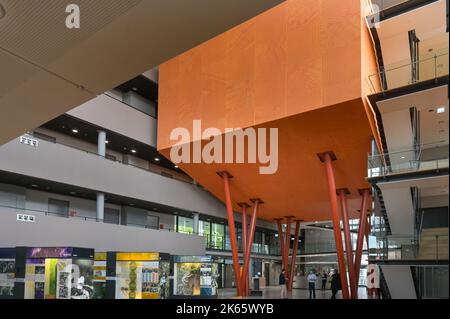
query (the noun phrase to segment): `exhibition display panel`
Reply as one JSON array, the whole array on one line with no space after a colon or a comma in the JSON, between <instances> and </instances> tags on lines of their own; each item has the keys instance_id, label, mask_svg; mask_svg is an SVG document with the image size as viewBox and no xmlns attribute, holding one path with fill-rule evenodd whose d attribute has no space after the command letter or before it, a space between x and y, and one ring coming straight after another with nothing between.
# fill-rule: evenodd
<instances>
[{"instance_id":1,"label":"exhibition display panel","mask_svg":"<svg viewBox=\"0 0 450 319\"><path fill-rule=\"evenodd\" d=\"M107 278L106 285L106 298L111 299L168 299L169 293L170 254L147 252L108 252L106 257L107 261L106 266L106 274Z\"/></svg>"},{"instance_id":2,"label":"exhibition display panel","mask_svg":"<svg viewBox=\"0 0 450 319\"><path fill-rule=\"evenodd\" d=\"M190 298L194 297L203 298L217 298L218 276L218 264L213 262L212 256L172 256L173 282L171 291L171 295L175 298Z\"/></svg>"},{"instance_id":3,"label":"exhibition display panel","mask_svg":"<svg viewBox=\"0 0 450 319\"><path fill-rule=\"evenodd\" d=\"M15 248L0 248L0 299L12 299L14 296L15 272Z\"/></svg>"},{"instance_id":4,"label":"exhibition display panel","mask_svg":"<svg viewBox=\"0 0 450 319\"><path fill-rule=\"evenodd\" d=\"M14 298L35 299L91 299L93 296L93 282L94 250L86 248L66 247L15 247L16 279L15 278Z\"/></svg>"},{"instance_id":5,"label":"exhibition display panel","mask_svg":"<svg viewBox=\"0 0 450 319\"><path fill-rule=\"evenodd\" d=\"M93 288L94 292L93 295L93 299L101 299L105 298L106 294L106 264L107 252L95 252L94 263L94 267Z\"/></svg>"}]
</instances>

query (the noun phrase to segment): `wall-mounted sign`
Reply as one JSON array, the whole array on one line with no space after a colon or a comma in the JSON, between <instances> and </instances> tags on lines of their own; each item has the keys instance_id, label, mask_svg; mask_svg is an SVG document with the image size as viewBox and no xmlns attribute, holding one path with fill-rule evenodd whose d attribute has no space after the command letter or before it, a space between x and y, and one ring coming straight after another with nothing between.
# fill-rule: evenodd
<instances>
[{"instance_id":1,"label":"wall-mounted sign","mask_svg":"<svg viewBox=\"0 0 450 319\"><path fill-rule=\"evenodd\" d=\"M23 135L21 136L20 136L19 140L21 144L28 145L34 147L38 147L39 142L37 141L39 140L28 137L24 135Z\"/></svg>"},{"instance_id":2,"label":"wall-mounted sign","mask_svg":"<svg viewBox=\"0 0 450 319\"><path fill-rule=\"evenodd\" d=\"M31 215L21 214L17 214L17 221L28 222L35 222L35 216Z\"/></svg>"}]
</instances>

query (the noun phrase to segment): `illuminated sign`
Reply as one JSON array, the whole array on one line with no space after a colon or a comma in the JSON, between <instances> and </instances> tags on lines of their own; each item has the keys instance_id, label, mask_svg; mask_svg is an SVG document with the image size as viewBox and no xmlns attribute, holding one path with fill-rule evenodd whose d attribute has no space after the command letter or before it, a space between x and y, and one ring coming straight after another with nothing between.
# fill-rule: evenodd
<instances>
[{"instance_id":1,"label":"illuminated sign","mask_svg":"<svg viewBox=\"0 0 450 319\"><path fill-rule=\"evenodd\" d=\"M38 140L28 137L24 135L21 135L19 139L20 143L26 145L31 146L37 148L39 143Z\"/></svg>"},{"instance_id":2,"label":"illuminated sign","mask_svg":"<svg viewBox=\"0 0 450 319\"><path fill-rule=\"evenodd\" d=\"M35 217L34 215L18 214L17 215L17 221L28 222L35 222Z\"/></svg>"}]
</instances>

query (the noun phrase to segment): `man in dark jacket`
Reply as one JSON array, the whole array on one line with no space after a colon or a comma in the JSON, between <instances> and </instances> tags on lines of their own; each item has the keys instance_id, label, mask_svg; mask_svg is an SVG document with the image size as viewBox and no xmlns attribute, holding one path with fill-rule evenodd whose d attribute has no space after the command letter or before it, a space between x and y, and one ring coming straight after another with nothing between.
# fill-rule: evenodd
<instances>
[{"instance_id":1,"label":"man in dark jacket","mask_svg":"<svg viewBox=\"0 0 450 319\"><path fill-rule=\"evenodd\" d=\"M281 299L286 299L288 298L287 293L287 278L285 269L282 269L282 271L279 277L279 284L281 288Z\"/></svg>"},{"instance_id":2,"label":"man in dark jacket","mask_svg":"<svg viewBox=\"0 0 450 319\"><path fill-rule=\"evenodd\" d=\"M336 295L339 290L341 290L341 283L340 276L337 269L334 272L334 273L331 278L331 285L332 295L331 299L336 299Z\"/></svg>"}]
</instances>

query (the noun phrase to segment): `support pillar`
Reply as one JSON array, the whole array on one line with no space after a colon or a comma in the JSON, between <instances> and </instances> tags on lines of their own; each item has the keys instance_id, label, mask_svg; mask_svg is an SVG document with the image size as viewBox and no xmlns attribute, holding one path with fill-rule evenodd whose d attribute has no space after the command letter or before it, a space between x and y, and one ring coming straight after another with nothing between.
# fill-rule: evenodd
<instances>
[{"instance_id":1,"label":"support pillar","mask_svg":"<svg viewBox=\"0 0 450 319\"><path fill-rule=\"evenodd\" d=\"M193 234L198 235L199 233L199 213L193 213Z\"/></svg>"},{"instance_id":2,"label":"support pillar","mask_svg":"<svg viewBox=\"0 0 450 319\"><path fill-rule=\"evenodd\" d=\"M288 290L291 291L292 289L293 283L293 279L295 274L296 262L296 258L297 254L299 237L300 227L300 222L303 220L295 220L295 228L294 239L293 250L291 260L290 276L289 279Z\"/></svg>"},{"instance_id":3,"label":"support pillar","mask_svg":"<svg viewBox=\"0 0 450 319\"><path fill-rule=\"evenodd\" d=\"M98 192L96 195L96 220L100 222L103 222L104 218L104 201L105 201L103 193Z\"/></svg>"},{"instance_id":4,"label":"support pillar","mask_svg":"<svg viewBox=\"0 0 450 319\"><path fill-rule=\"evenodd\" d=\"M234 269L237 293L238 296L242 296L242 290L240 278L239 260L238 253L238 248L236 238L236 234L234 216L229 186L229 179L234 177L226 171L222 171L217 174L222 177L224 184L224 189L226 206L228 223L229 229L230 240L232 251L233 267Z\"/></svg>"},{"instance_id":5,"label":"support pillar","mask_svg":"<svg viewBox=\"0 0 450 319\"><path fill-rule=\"evenodd\" d=\"M247 218L247 207L251 207L246 202L242 202L237 204L242 208L242 246L243 256L247 255L246 254L247 236L248 225ZM248 276L242 280L242 284L244 296L248 295L249 287L249 280Z\"/></svg>"},{"instance_id":6,"label":"support pillar","mask_svg":"<svg viewBox=\"0 0 450 319\"><path fill-rule=\"evenodd\" d=\"M357 299L357 280L355 272L353 257L353 250L351 236L349 221L349 217L347 200L346 195L350 195L350 191L347 189L338 189L337 193L340 199L341 205L342 220L343 224L346 252L349 277L350 284L351 298L353 299Z\"/></svg>"},{"instance_id":7,"label":"support pillar","mask_svg":"<svg viewBox=\"0 0 450 319\"><path fill-rule=\"evenodd\" d=\"M250 225L249 227L244 258L244 265L241 280L241 287L245 281L247 281L249 269L250 262L250 258L252 246L256 225L257 216L259 205L263 203L262 199L257 198L255 199L250 199L253 203L253 208Z\"/></svg>"},{"instance_id":8,"label":"support pillar","mask_svg":"<svg viewBox=\"0 0 450 319\"><path fill-rule=\"evenodd\" d=\"M98 146L97 144L98 150L98 155L105 157L106 155L106 132L101 130L99 130L98 133Z\"/></svg>"},{"instance_id":9,"label":"support pillar","mask_svg":"<svg viewBox=\"0 0 450 319\"><path fill-rule=\"evenodd\" d=\"M285 256L284 258L285 250L285 243L282 225L282 219L280 218L275 219L275 220L277 223L278 231L279 235L280 247L280 251L282 258L282 268L286 269L287 272L287 266L285 263Z\"/></svg>"},{"instance_id":10,"label":"support pillar","mask_svg":"<svg viewBox=\"0 0 450 319\"><path fill-rule=\"evenodd\" d=\"M357 242L356 248L355 261L354 265L355 267L355 274L359 277L362 255L364 238L367 234L366 228L368 230L367 219L367 208L369 200L370 189L363 189L358 191L362 197L359 224Z\"/></svg>"},{"instance_id":11,"label":"support pillar","mask_svg":"<svg viewBox=\"0 0 450 319\"><path fill-rule=\"evenodd\" d=\"M331 208L334 235L335 239L338 262L341 282L343 299L349 299L349 294L347 278L345 259L344 255L340 223L336 193L336 186L335 182L333 169L332 165L332 161L337 159L333 152L327 152L325 153L318 154L319 159L325 164L325 166L328 184L328 189Z\"/></svg>"}]
</instances>

